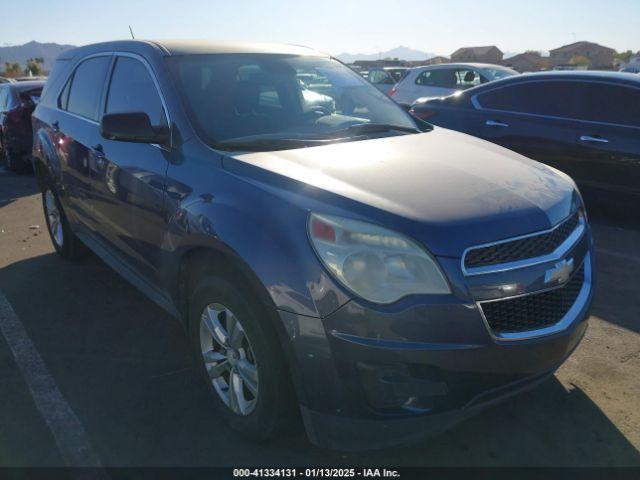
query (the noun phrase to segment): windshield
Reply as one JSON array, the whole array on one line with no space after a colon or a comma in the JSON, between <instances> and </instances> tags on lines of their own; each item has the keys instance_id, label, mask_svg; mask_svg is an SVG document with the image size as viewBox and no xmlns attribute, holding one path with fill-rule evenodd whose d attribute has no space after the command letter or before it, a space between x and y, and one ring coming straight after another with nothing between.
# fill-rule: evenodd
<instances>
[{"instance_id":1,"label":"windshield","mask_svg":"<svg viewBox=\"0 0 640 480\"><path fill-rule=\"evenodd\" d=\"M291 147L306 146L305 141L357 139L364 138L362 129L349 127L366 124L375 124L379 128L368 128L365 135L398 135L416 131L416 125L409 115L391 100L346 66L330 58L267 54L214 54L171 57L167 59L171 71L196 130L206 142L218 148L260 138L260 149L269 149L265 139L271 140L275 146L279 140L297 140Z\"/></svg>"},{"instance_id":2,"label":"windshield","mask_svg":"<svg viewBox=\"0 0 640 480\"><path fill-rule=\"evenodd\" d=\"M483 69L483 73L488 80L492 81L516 75L518 75L518 72L509 68L501 67L496 66L496 67L489 68Z\"/></svg>"}]
</instances>

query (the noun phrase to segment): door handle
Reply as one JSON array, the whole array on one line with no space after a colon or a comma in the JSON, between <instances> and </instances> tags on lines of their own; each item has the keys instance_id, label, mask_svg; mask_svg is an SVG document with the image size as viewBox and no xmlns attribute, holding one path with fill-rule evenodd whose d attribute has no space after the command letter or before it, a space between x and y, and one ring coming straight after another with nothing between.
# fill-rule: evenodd
<instances>
[{"instance_id":1,"label":"door handle","mask_svg":"<svg viewBox=\"0 0 640 480\"><path fill-rule=\"evenodd\" d=\"M584 135L580 137L580 141L584 142L605 143L609 143L609 140L598 136L594 136Z\"/></svg>"},{"instance_id":2,"label":"door handle","mask_svg":"<svg viewBox=\"0 0 640 480\"><path fill-rule=\"evenodd\" d=\"M510 126L509 125L503 122L492 120L487 120L485 123L487 126L498 127L506 128Z\"/></svg>"}]
</instances>

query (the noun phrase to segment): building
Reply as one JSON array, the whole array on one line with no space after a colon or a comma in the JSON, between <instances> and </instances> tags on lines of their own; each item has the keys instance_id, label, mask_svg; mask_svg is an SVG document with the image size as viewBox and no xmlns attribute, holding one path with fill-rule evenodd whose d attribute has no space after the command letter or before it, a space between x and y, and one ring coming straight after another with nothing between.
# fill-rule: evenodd
<instances>
[{"instance_id":1,"label":"building","mask_svg":"<svg viewBox=\"0 0 640 480\"><path fill-rule=\"evenodd\" d=\"M482 47L466 47L456 50L451 56L451 61L456 63L467 62L489 63L496 64L500 64L503 59L503 52L495 46L484 46Z\"/></svg>"},{"instance_id":2,"label":"building","mask_svg":"<svg viewBox=\"0 0 640 480\"><path fill-rule=\"evenodd\" d=\"M538 52L526 52L503 60L502 64L517 71L522 73L540 71L549 69L551 65L551 61L549 57L544 57Z\"/></svg>"},{"instance_id":3,"label":"building","mask_svg":"<svg viewBox=\"0 0 640 480\"><path fill-rule=\"evenodd\" d=\"M554 67L579 64L581 59L587 59L587 68L598 70L609 70L613 69L615 50L595 43L585 41L581 41L568 45L566 45L550 51L551 62Z\"/></svg>"},{"instance_id":4,"label":"building","mask_svg":"<svg viewBox=\"0 0 640 480\"><path fill-rule=\"evenodd\" d=\"M424 65L433 65L446 64L451 62L451 59L448 58L443 56L435 56L421 63Z\"/></svg>"}]
</instances>

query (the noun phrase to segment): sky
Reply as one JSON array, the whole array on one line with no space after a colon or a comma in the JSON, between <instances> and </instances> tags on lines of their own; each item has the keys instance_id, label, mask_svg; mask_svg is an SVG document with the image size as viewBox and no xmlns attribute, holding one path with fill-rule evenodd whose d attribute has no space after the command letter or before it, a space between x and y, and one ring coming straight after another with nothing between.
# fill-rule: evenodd
<instances>
[{"instance_id":1,"label":"sky","mask_svg":"<svg viewBox=\"0 0 640 480\"><path fill-rule=\"evenodd\" d=\"M0 0L0 46L22 44L32 40L79 45L114 39L128 38L130 24L137 38L160 39L198 39L228 41L257 41L302 44L329 53L375 53L401 45L424 51L447 55L462 46L496 45L506 52L519 52L531 49L546 51L579 40L588 40L620 50L640 50L640 0L314 0L222 0L28 0L28 7L16 0Z\"/></svg>"}]
</instances>

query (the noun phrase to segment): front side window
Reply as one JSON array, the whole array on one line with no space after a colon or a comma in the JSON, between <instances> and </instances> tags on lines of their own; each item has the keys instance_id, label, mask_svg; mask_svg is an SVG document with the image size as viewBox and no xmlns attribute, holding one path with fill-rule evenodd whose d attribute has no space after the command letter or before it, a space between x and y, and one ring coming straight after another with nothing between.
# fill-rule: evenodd
<instances>
[{"instance_id":1,"label":"front side window","mask_svg":"<svg viewBox=\"0 0 640 480\"><path fill-rule=\"evenodd\" d=\"M61 108L66 108L71 113L93 120L98 120L98 109L103 89L105 78L111 57L103 56L88 59L81 63L75 71L71 80L70 87L66 101L66 105L61 104ZM62 102L65 92L61 96L61 102Z\"/></svg>"},{"instance_id":2,"label":"front side window","mask_svg":"<svg viewBox=\"0 0 640 480\"><path fill-rule=\"evenodd\" d=\"M580 97L582 100L583 108L579 118L584 120L639 127L640 127L640 89L619 85L591 82L585 82L580 87Z\"/></svg>"},{"instance_id":3,"label":"front side window","mask_svg":"<svg viewBox=\"0 0 640 480\"><path fill-rule=\"evenodd\" d=\"M395 125L406 133L417 129L410 116L391 100L347 67L330 58L272 54L212 54L168 57L167 63L196 130L206 142L222 149L220 142L259 137L274 140L296 140L303 146L305 141L332 141L336 139L363 138L362 131L353 132L348 128L369 124L368 135L375 130L387 135L402 133L398 130L386 129L380 125Z\"/></svg>"},{"instance_id":4,"label":"front side window","mask_svg":"<svg viewBox=\"0 0 640 480\"><path fill-rule=\"evenodd\" d=\"M580 117L580 113L585 99L579 94L580 83L568 81L551 81L545 82L539 81L537 82L525 82L515 85L498 88L478 95L478 101L483 108L497 110L575 119Z\"/></svg>"},{"instance_id":5,"label":"front side window","mask_svg":"<svg viewBox=\"0 0 640 480\"><path fill-rule=\"evenodd\" d=\"M155 84L146 67L142 62L134 58L121 56L117 58L111 78L106 105L106 113L146 113L149 117L151 124L156 126L167 125L166 117L161 99Z\"/></svg>"}]
</instances>

